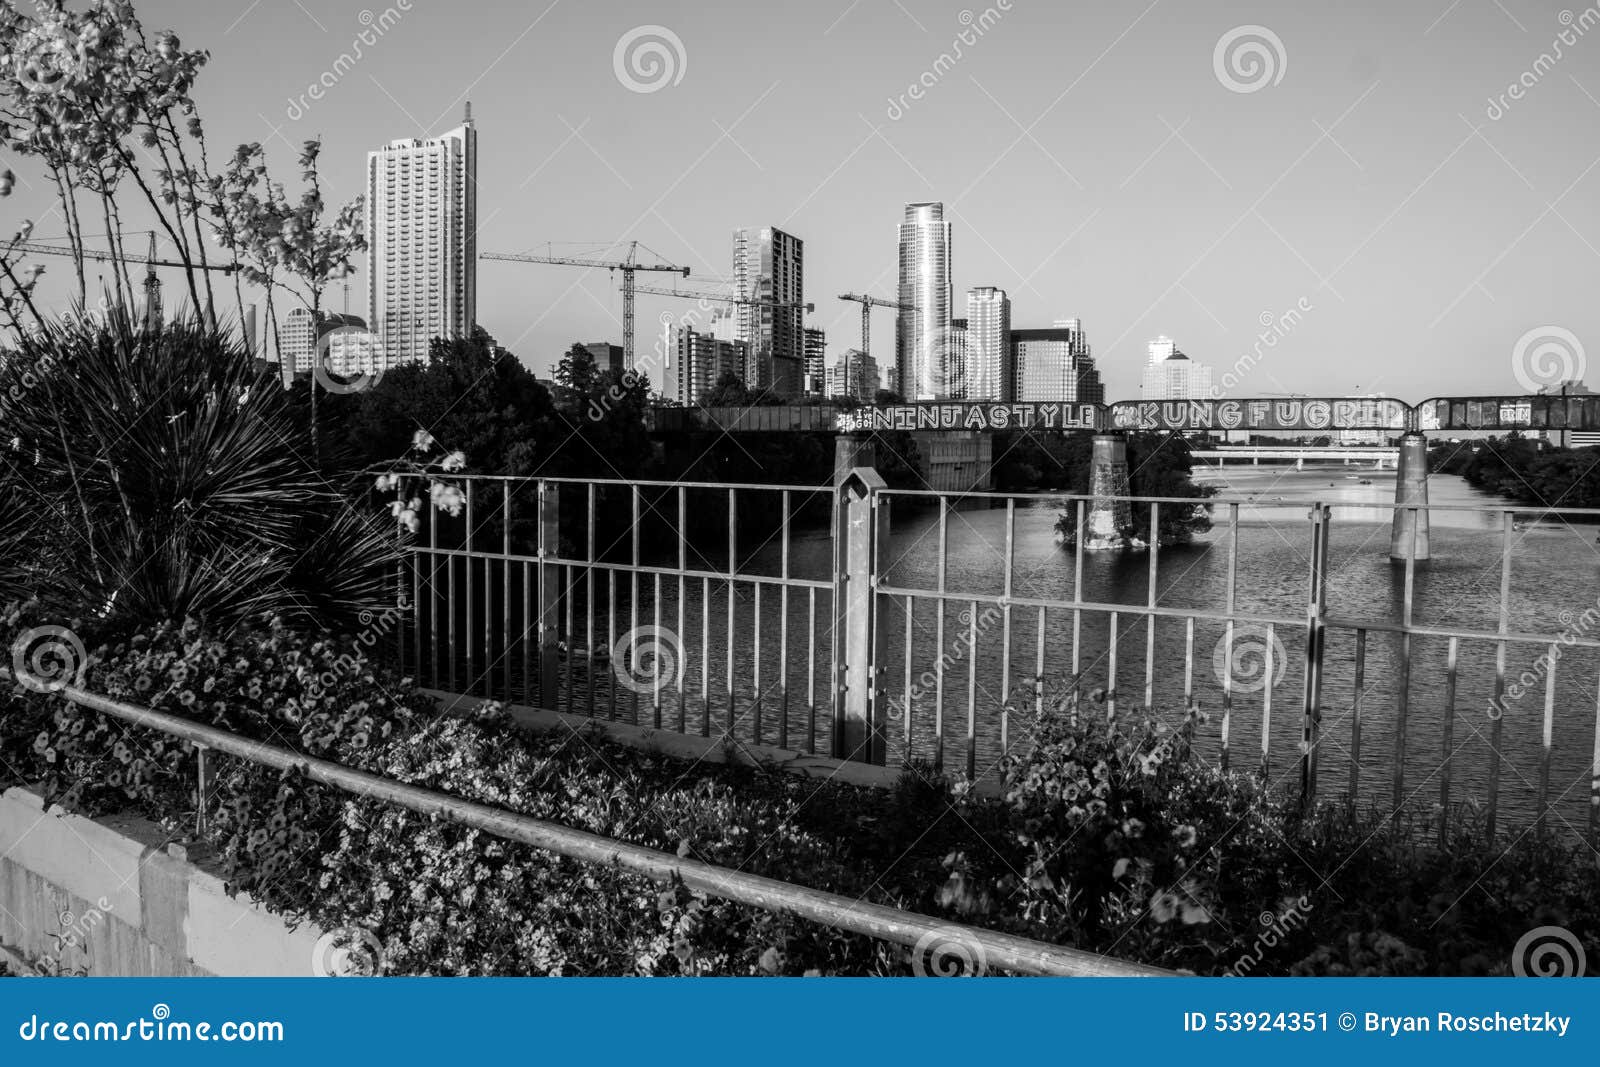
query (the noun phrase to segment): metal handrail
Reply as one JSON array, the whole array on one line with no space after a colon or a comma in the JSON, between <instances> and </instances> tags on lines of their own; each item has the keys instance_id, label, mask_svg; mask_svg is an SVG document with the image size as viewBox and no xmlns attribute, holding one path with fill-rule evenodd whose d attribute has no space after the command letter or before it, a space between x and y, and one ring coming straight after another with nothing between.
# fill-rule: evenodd
<instances>
[{"instance_id":1,"label":"metal handrail","mask_svg":"<svg viewBox=\"0 0 1600 1067\"><path fill-rule=\"evenodd\" d=\"M828 926L909 947L919 953L943 949L1001 971L1072 977L1152 977L1172 974L1161 969L941 919L698 861L567 827L414 786L115 699L68 684L58 692L83 707L273 769L296 772L315 782L458 823L586 863L613 865L659 882L681 881L688 888L722 899L771 911L786 911Z\"/></svg>"}]
</instances>

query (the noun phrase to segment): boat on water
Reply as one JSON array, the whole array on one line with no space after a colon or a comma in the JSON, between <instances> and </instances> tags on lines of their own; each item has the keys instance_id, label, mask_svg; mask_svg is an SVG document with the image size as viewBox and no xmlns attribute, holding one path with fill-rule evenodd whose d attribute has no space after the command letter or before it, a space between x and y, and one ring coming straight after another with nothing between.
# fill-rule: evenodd
<instances>
[{"instance_id":1,"label":"boat on water","mask_svg":"<svg viewBox=\"0 0 1600 1067\"><path fill-rule=\"evenodd\" d=\"M1365 478L1360 478L1358 482L1359 485L1372 485L1373 483L1371 479Z\"/></svg>"}]
</instances>

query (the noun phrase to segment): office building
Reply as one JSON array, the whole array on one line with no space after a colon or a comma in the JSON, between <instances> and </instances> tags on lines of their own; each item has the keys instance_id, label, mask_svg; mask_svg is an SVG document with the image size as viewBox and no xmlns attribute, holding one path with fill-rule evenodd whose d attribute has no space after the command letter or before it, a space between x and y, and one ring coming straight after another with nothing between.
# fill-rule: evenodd
<instances>
[{"instance_id":1,"label":"office building","mask_svg":"<svg viewBox=\"0 0 1600 1067\"><path fill-rule=\"evenodd\" d=\"M596 369L602 371L608 370L620 375L625 371L624 352L622 346L603 342L590 342L583 345L593 359Z\"/></svg>"},{"instance_id":2,"label":"office building","mask_svg":"<svg viewBox=\"0 0 1600 1067\"><path fill-rule=\"evenodd\" d=\"M1104 403L1104 390L1085 333L1078 319L1064 319L1045 329L1010 330L1010 347L1014 394L1010 399L1023 402L1057 402Z\"/></svg>"},{"instance_id":3,"label":"office building","mask_svg":"<svg viewBox=\"0 0 1600 1067\"><path fill-rule=\"evenodd\" d=\"M733 277L736 292L742 297L770 302L766 305L746 304L737 305L738 339L748 344L749 353L744 378L748 387L769 389L786 398L801 394L805 351L803 328L804 278L803 241L792 235L772 227L747 227L734 230Z\"/></svg>"},{"instance_id":4,"label":"office building","mask_svg":"<svg viewBox=\"0 0 1600 1067\"><path fill-rule=\"evenodd\" d=\"M947 341L952 311L951 282L951 226L944 218L942 202L906 204L904 218L898 229L899 302L913 309L900 312L897 320L895 364L899 391L909 400L935 400L948 398L947 369Z\"/></svg>"},{"instance_id":5,"label":"office building","mask_svg":"<svg viewBox=\"0 0 1600 1067\"><path fill-rule=\"evenodd\" d=\"M726 374L742 375L748 359L748 346L744 341L718 339L712 333L697 331L686 325L677 327L666 373L665 393L669 398L685 405L699 404L704 396Z\"/></svg>"},{"instance_id":6,"label":"office building","mask_svg":"<svg viewBox=\"0 0 1600 1067\"><path fill-rule=\"evenodd\" d=\"M804 333L804 364L803 387L804 395L817 397L826 393L826 332L819 328L805 328Z\"/></svg>"},{"instance_id":7,"label":"office building","mask_svg":"<svg viewBox=\"0 0 1600 1067\"><path fill-rule=\"evenodd\" d=\"M1150 401L1212 398L1212 368L1191 359L1178 349L1172 339L1163 336L1149 343L1150 358L1144 371L1141 398Z\"/></svg>"},{"instance_id":8,"label":"office building","mask_svg":"<svg viewBox=\"0 0 1600 1067\"><path fill-rule=\"evenodd\" d=\"M385 368L409 361L425 361L433 338L469 338L476 320L477 141L469 102L462 125L435 138L395 140L367 155L366 232L368 243L368 325L375 336L377 353Z\"/></svg>"},{"instance_id":9,"label":"office building","mask_svg":"<svg viewBox=\"0 0 1600 1067\"><path fill-rule=\"evenodd\" d=\"M839 362L828 370L828 396L835 398L851 397L864 403L872 403L880 387L880 377L877 362L871 356L856 349L850 349L843 354Z\"/></svg>"},{"instance_id":10,"label":"office building","mask_svg":"<svg viewBox=\"0 0 1600 1067\"><path fill-rule=\"evenodd\" d=\"M948 396L956 400L973 399L968 393L968 374L967 319L952 319L946 337L946 384Z\"/></svg>"},{"instance_id":11,"label":"office building","mask_svg":"<svg viewBox=\"0 0 1600 1067\"><path fill-rule=\"evenodd\" d=\"M317 327L313 330L311 310L302 306L295 306L284 317L278 331L278 349L280 369L286 383L296 377L313 371L319 341L332 331L340 331L330 342L329 351L325 357L325 365L341 374L346 373L331 361L332 347L336 344L340 346L341 359L349 342L343 340L347 328L363 331L365 336L366 323L358 316L321 312ZM369 367L363 373L371 372Z\"/></svg>"},{"instance_id":12,"label":"office building","mask_svg":"<svg viewBox=\"0 0 1600 1067\"><path fill-rule=\"evenodd\" d=\"M1005 290L987 286L974 288L968 291L965 337L965 400L1010 401L1016 398L1014 363L1010 351L1011 317L1010 302Z\"/></svg>"}]
</instances>

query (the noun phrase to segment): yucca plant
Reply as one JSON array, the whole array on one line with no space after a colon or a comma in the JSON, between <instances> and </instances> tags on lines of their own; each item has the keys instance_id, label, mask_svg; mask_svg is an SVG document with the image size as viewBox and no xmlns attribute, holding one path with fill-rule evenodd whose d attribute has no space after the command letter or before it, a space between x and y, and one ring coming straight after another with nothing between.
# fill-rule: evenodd
<instances>
[{"instance_id":1,"label":"yucca plant","mask_svg":"<svg viewBox=\"0 0 1600 1067\"><path fill-rule=\"evenodd\" d=\"M302 422L274 375L261 369L230 332L208 326L194 316L151 327L119 306L98 322L79 319L48 324L0 357L0 585L0 601L32 598L61 613L135 624L192 617L220 627L267 613L312 626L337 626L383 602L384 582L396 563L395 531L380 516L352 510L332 476L313 465Z\"/></svg>"}]
</instances>

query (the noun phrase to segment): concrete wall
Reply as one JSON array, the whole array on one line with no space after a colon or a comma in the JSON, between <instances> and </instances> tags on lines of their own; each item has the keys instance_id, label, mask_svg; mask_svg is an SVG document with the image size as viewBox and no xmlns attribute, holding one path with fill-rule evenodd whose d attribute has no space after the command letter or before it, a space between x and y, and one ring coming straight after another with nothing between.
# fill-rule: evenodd
<instances>
[{"instance_id":1,"label":"concrete wall","mask_svg":"<svg viewBox=\"0 0 1600 1067\"><path fill-rule=\"evenodd\" d=\"M145 819L122 817L93 820L45 807L37 794L14 787L0 796L0 947L26 961L55 960L65 970L82 969L95 976L288 976L313 974L314 956L321 931L306 923L292 932L282 919L253 904L246 894L229 897L220 878L184 856L181 847L166 847L172 836ZM60 947L52 933L67 939Z\"/></svg>"}]
</instances>

